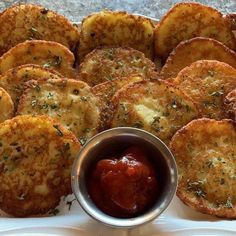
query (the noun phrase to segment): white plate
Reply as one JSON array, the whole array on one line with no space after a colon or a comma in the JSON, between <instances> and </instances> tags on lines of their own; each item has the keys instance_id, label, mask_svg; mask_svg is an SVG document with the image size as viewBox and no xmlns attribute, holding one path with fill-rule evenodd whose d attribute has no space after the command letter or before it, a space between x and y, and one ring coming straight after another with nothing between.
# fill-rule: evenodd
<instances>
[{"instance_id":1,"label":"white plate","mask_svg":"<svg viewBox=\"0 0 236 236\"><path fill-rule=\"evenodd\" d=\"M146 225L129 230L113 229L98 223L85 214L76 201L73 201L70 210L67 202L76 198L72 195L62 200L60 204L57 208L59 212L56 216L46 217L22 218L12 218L0 212L0 236L80 236L131 236L187 236L191 235L198 236L231 236L236 235L236 221L228 220L224 220L214 217L202 214L195 211L186 206L176 197L175 197L166 211L158 218L154 221ZM151 18L149 18L155 22L158 20Z\"/></svg>"},{"instance_id":2,"label":"white plate","mask_svg":"<svg viewBox=\"0 0 236 236\"><path fill-rule=\"evenodd\" d=\"M49 228L45 227L34 227L36 228L25 229L11 230L7 232L6 232L1 236L65 236L63 235L72 236L92 236L95 234L91 234L83 230L75 229L76 228L57 227L59 228L53 227ZM196 236L234 236L236 232L222 229L210 229L207 228L203 229L179 230L167 233L159 234L159 233L152 236L187 236L191 235ZM39 232L41 233L36 233Z\"/></svg>"}]
</instances>

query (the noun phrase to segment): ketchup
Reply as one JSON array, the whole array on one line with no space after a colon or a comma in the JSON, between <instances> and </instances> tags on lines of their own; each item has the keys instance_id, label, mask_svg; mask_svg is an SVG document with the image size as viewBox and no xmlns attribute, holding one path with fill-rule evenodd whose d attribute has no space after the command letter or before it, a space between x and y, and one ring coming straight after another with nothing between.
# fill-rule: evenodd
<instances>
[{"instance_id":1,"label":"ketchup","mask_svg":"<svg viewBox=\"0 0 236 236\"><path fill-rule=\"evenodd\" d=\"M148 160L142 149L132 146L124 151L121 155L98 161L95 166L91 169L91 173L88 179L88 190L91 198L97 206L99 208L106 213L115 217L131 217L143 212L152 205L157 197L159 187L153 166Z\"/></svg>"}]
</instances>

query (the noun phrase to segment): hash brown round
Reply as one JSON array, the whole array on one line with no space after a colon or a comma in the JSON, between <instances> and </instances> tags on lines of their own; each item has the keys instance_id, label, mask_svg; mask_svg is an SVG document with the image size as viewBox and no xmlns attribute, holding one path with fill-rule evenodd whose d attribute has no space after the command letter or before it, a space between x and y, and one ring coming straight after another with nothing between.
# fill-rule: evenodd
<instances>
[{"instance_id":1,"label":"hash brown round","mask_svg":"<svg viewBox=\"0 0 236 236\"><path fill-rule=\"evenodd\" d=\"M130 76L126 78L119 78L112 81L107 81L99 84L93 87L92 90L95 95L99 97L100 106L101 114L101 125L100 130L104 130L108 128L109 126L110 121L112 117L111 101L113 96L118 90L131 83L132 83L144 80L144 78L140 76L136 75L132 76Z\"/></svg>"},{"instance_id":2,"label":"hash brown round","mask_svg":"<svg viewBox=\"0 0 236 236\"><path fill-rule=\"evenodd\" d=\"M110 46L111 47L130 47L134 48L139 51L143 52L147 58L153 59L153 40L154 26L151 20L147 18L140 16L128 14L128 12L103 10L103 11L96 13L90 15L83 19L81 28L80 39L80 43L78 51L78 57L81 62L84 56L93 50L98 47Z\"/></svg>"},{"instance_id":3,"label":"hash brown round","mask_svg":"<svg viewBox=\"0 0 236 236\"><path fill-rule=\"evenodd\" d=\"M15 67L26 64L34 64L42 66L44 68L54 69L66 77L70 78L75 76L75 72L73 67L75 59L73 53L67 48L63 45L55 42L42 40L29 40L31 41L26 41L15 46L5 53L0 57L0 74L4 73L8 70Z\"/></svg>"},{"instance_id":4,"label":"hash brown round","mask_svg":"<svg viewBox=\"0 0 236 236\"><path fill-rule=\"evenodd\" d=\"M14 113L14 105L10 96L4 89L0 87L0 123L4 121L13 117Z\"/></svg>"},{"instance_id":5,"label":"hash brown round","mask_svg":"<svg viewBox=\"0 0 236 236\"><path fill-rule=\"evenodd\" d=\"M72 164L80 149L80 145L76 138L71 132L64 128L61 124L46 116L32 116L19 116L0 124L0 202L0 208L7 213L19 217L23 217L47 213L50 210L55 208L59 203L61 197L71 193L70 174Z\"/></svg>"},{"instance_id":6,"label":"hash brown round","mask_svg":"<svg viewBox=\"0 0 236 236\"><path fill-rule=\"evenodd\" d=\"M235 69L227 64L222 62L211 60L201 60L203 61L198 61L180 71L176 78L170 80L174 85L178 87L192 98L197 105L200 111L202 116L210 118L219 119L227 118L227 114L225 112L223 104L223 100L226 95L227 94L236 87L236 69Z\"/></svg>"},{"instance_id":7,"label":"hash brown round","mask_svg":"<svg viewBox=\"0 0 236 236\"><path fill-rule=\"evenodd\" d=\"M222 13L213 8L199 3L193 2L183 2L175 5L162 17L154 31L154 37L155 51L156 55L163 59L167 58L170 52L182 41L190 39L196 37L203 37L216 39L224 44L228 47L232 49L236 49L236 43L231 28L231 24L228 19L224 17Z\"/></svg>"},{"instance_id":8,"label":"hash brown round","mask_svg":"<svg viewBox=\"0 0 236 236\"><path fill-rule=\"evenodd\" d=\"M220 42L213 39L207 38L198 37L190 40L184 41L179 44L170 54L161 70L160 75L162 79L175 78L180 71L184 68L190 65L194 62L200 60L215 60L227 63L236 69L236 53L230 49Z\"/></svg>"},{"instance_id":9,"label":"hash brown round","mask_svg":"<svg viewBox=\"0 0 236 236\"><path fill-rule=\"evenodd\" d=\"M142 77L150 79L156 77L155 65L152 61L145 57L145 55L141 52L131 48L123 48L102 48L93 50L91 53L87 54L83 61L79 67L78 79L80 79L92 86L102 83L106 81L111 81L121 77L126 77L133 74L140 74Z\"/></svg>"},{"instance_id":10,"label":"hash brown round","mask_svg":"<svg viewBox=\"0 0 236 236\"><path fill-rule=\"evenodd\" d=\"M63 16L57 13L47 9L41 6L30 4L18 4L10 7L0 14L0 56L7 51L12 47L27 40L38 39L50 41L54 41L62 44L69 48L70 50L74 50L79 40L79 32L77 28L67 19Z\"/></svg>"},{"instance_id":11,"label":"hash brown round","mask_svg":"<svg viewBox=\"0 0 236 236\"><path fill-rule=\"evenodd\" d=\"M92 92L90 87L85 82L69 79L68 80L62 79L42 79L35 81L30 81L27 83L27 87L20 99L17 111L18 115L28 114L37 115L48 115L57 120L68 129L73 132L83 145L88 139L97 133L100 123L100 119L99 100Z\"/></svg>"},{"instance_id":12,"label":"hash brown round","mask_svg":"<svg viewBox=\"0 0 236 236\"><path fill-rule=\"evenodd\" d=\"M111 127L130 126L144 129L154 134L167 144L168 144L171 138L177 130L198 116L198 112L192 100L180 90L167 82L160 80L145 80L128 85L121 89L114 95L112 100L113 116L111 123Z\"/></svg>"},{"instance_id":13,"label":"hash brown round","mask_svg":"<svg viewBox=\"0 0 236 236\"><path fill-rule=\"evenodd\" d=\"M0 77L0 87L4 88L9 94L10 95L15 106L16 109L19 100L24 90L24 83L30 80L37 80L41 78L52 78L56 79L58 78L62 78L62 76L57 72L53 70L44 68L37 65L30 64L26 64L18 67L15 67L7 71L1 76Z\"/></svg>"},{"instance_id":14,"label":"hash brown round","mask_svg":"<svg viewBox=\"0 0 236 236\"><path fill-rule=\"evenodd\" d=\"M236 218L236 134L236 123L231 120L227 120L215 121L217 120L203 118L191 122L176 133L171 140L170 147L177 163L179 184L178 183L177 195L183 202L192 208L203 213L228 218Z\"/></svg>"}]
</instances>

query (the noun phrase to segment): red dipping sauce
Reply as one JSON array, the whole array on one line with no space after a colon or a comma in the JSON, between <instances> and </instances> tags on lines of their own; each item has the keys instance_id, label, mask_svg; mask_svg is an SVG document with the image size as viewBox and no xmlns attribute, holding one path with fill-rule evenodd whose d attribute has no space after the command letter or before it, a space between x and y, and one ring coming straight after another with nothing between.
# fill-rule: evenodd
<instances>
[{"instance_id":1,"label":"red dipping sauce","mask_svg":"<svg viewBox=\"0 0 236 236\"><path fill-rule=\"evenodd\" d=\"M121 155L98 161L95 166L91 169L91 173L88 179L88 190L90 195L96 206L109 215L116 217L133 217L143 212L151 206L157 198L159 190L159 186L153 165L149 162L145 153L143 150L134 146L125 150Z\"/></svg>"}]
</instances>

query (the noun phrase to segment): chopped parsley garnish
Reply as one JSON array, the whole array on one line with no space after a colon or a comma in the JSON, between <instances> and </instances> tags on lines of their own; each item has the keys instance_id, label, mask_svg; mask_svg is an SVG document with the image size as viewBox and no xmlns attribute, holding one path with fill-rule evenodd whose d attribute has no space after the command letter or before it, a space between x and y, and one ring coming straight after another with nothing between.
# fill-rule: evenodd
<instances>
[{"instance_id":1,"label":"chopped parsley garnish","mask_svg":"<svg viewBox=\"0 0 236 236\"><path fill-rule=\"evenodd\" d=\"M61 65L62 59L60 56L56 56L50 61L46 62L43 66L43 68L58 67Z\"/></svg>"},{"instance_id":2,"label":"chopped parsley garnish","mask_svg":"<svg viewBox=\"0 0 236 236\"><path fill-rule=\"evenodd\" d=\"M214 167L213 162L214 161L209 160L211 161L207 161L206 164L208 168Z\"/></svg>"},{"instance_id":3,"label":"chopped parsley garnish","mask_svg":"<svg viewBox=\"0 0 236 236\"><path fill-rule=\"evenodd\" d=\"M68 201L66 203L68 206L68 210L70 211L73 203L76 199L72 199L74 200Z\"/></svg>"},{"instance_id":4,"label":"chopped parsley garnish","mask_svg":"<svg viewBox=\"0 0 236 236\"><path fill-rule=\"evenodd\" d=\"M206 193L203 188L203 181L199 180L200 181L188 182L187 185L187 190L190 191L194 192L194 194L198 197L206 198L204 197L206 197Z\"/></svg>"},{"instance_id":5,"label":"chopped parsley garnish","mask_svg":"<svg viewBox=\"0 0 236 236\"><path fill-rule=\"evenodd\" d=\"M83 131L83 133L87 133L91 131L91 129L89 128L85 128Z\"/></svg>"},{"instance_id":6,"label":"chopped parsley garnish","mask_svg":"<svg viewBox=\"0 0 236 236\"><path fill-rule=\"evenodd\" d=\"M82 96L79 98L83 101L87 101L87 97L83 96Z\"/></svg>"},{"instance_id":7,"label":"chopped parsley garnish","mask_svg":"<svg viewBox=\"0 0 236 236\"><path fill-rule=\"evenodd\" d=\"M48 100L49 99L53 98L53 94L49 92L47 96Z\"/></svg>"},{"instance_id":8,"label":"chopped parsley garnish","mask_svg":"<svg viewBox=\"0 0 236 236\"><path fill-rule=\"evenodd\" d=\"M32 26L29 30L29 37L30 41L32 39L40 39L41 37L41 36L37 29L33 27Z\"/></svg>"},{"instance_id":9,"label":"chopped parsley garnish","mask_svg":"<svg viewBox=\"0 0 236 236\"><path fill-rule=\"evenodd\" d=\"M60 213L61 212L57 209L53 209L49 211L49 214L54 215L54 216Z\"/></svg>"},{"instance_id":10,"label":"chopped parsley garnish","mask_svg":"<svg viewBox=\"0 0 236 236\"><path fill-rule=\"evenodd\" d=\"M63 132L60 130L58 125L53 125L53 126L57 131L57 135L62 137L63 136Z\"/></svg>"},{"instance_id":11,"label":"chopped parsley garnish","mask_svg":"<svg viewBox=\"0 0 236 236\"><path fill-rule=\"evenodd\" d=\"M84 145L86 143L87 139L85 137L81 137L80 139L79 137L79 143L80 141L81 145Z\"/></svg>"},{"instance_id":12,"label":"chopped parsley garnish","mask_svg":"<svg viewBox=\"0 0 236 236\"><path fill-rule=\"evenodd\" d=\"M213 92L211 95L211 96L218 97L222 96L224 93L220 91L215 91L217 92Z\"/></svg>"},{"instance_id":13,"label":"chopped parsley garnish","mask_svg":"<svg viewBox=\"0 0 236 236\"><path fill-rule=\"evenodd\" d=\"M57 109L58 107L59 106L55 104L51 104L53 105L50 105L51 109Z\"/></svg>"},{"instance_id":14,"label":"chopped parsley garnish","mask_svg":"<svg viewBox=\"0 0 236 236\"><path fill-rule=\"evenodd\" d=\"M38 92L40 92L41 89L39 85L37 83L35 86L35 90Z\"/></svg>"},{"instance_id":15,"label":"chopped parsley garnish","mask_svg":"<svg viewBox=\"0 0 236 236\"><path fill-rule=\"evenodd\" d=\"M134 129L135 128L140 128L140 129L144 127L143 123L140 121L133 124Z\"/></svg>"},{"instance_id":16,"label":"chopped parsley garnish","mask_svg":"<svg viewBox=\"0 0 236 236\"><path fill-rule=\"evenodd\" d=\"M225 207L231 209L229 208L233 208L233 204L232 203L231 198L228 198L225 204Z\"/></svg>"}]
</instances>

